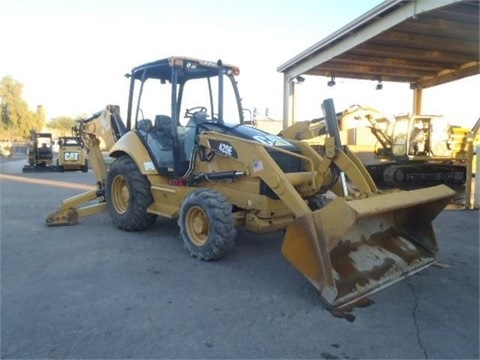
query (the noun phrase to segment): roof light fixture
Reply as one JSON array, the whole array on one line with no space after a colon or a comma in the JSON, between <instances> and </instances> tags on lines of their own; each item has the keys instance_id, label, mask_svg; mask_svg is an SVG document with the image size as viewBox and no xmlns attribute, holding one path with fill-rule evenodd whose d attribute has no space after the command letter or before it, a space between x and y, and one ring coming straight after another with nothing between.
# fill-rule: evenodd
<instances>
[{"instance_id":1,"label":"roof light fixture","mask_svg":"<svg viewBox=\"0 0 480 360\"><path fill-rule=\"evenodd\" d=\"M331 74L331 80L328 81L327 84L330 88L331 87L335 86L336 82L335 83L335 78L333 74Z\"/></svg>"},{"instance_id":2,"label":"roof light fixture","mask_svg":"<svg viewBox=\"0 0 480 360\"><path fill-rule=\"evenodd\" d=\"M302 84L305 80L305 78L303 76L299 75L294 78L294 82L298 84Z\"/></svg>"}]
</instances>

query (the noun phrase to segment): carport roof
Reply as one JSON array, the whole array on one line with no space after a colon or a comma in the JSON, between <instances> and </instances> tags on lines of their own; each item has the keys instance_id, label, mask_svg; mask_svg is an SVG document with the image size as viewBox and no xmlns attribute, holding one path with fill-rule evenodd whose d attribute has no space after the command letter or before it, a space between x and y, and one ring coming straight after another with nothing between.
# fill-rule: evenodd
<instances>
[{"instance_id":1,"label":"carport roof","mask_svg":"<svg viewBox=\"0 0 480 360\"><path fill-rule=\"evenodd\" d=\"M368 12L278 67L277 70L286 74L292 79L299 75L316 75L330 77L350 78L402 82L410 83L414 87L426 88L480 73L479 52L479 1L441 0L386 0Z\"/></svg>"}]
</instances>

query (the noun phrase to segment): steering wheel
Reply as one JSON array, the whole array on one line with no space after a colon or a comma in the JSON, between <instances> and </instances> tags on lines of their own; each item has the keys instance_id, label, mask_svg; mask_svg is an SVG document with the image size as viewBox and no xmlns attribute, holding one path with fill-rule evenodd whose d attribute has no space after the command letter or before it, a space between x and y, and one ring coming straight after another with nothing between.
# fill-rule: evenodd
<instances>
[{"instance_id":1,"label":"steering wheel","mask_svg":"<svg viewBox=\"0 0 480 360\"><path fill-rule=\"evenodd\" d=\"M207 108L202 106L197 106L189 109L186 109L185 116L183 117L188 118L189 118L193 117L196 113L200 112L205 113L207 113Z\"/></svg>"}]
</instances>

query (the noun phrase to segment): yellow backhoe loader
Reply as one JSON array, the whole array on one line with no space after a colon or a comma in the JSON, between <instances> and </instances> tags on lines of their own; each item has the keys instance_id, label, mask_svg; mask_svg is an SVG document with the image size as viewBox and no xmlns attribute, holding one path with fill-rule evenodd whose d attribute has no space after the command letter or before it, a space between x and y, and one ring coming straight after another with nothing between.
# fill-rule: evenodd
<instances>
[{"instance_id":1,"label":"yellow backhoe loader","mask_svg":"<svg viewBox=\"0 0 480 360\"><path fill-rule=\"evenodd\" d=\"M158 216L177 219L184 246L189 254L203 260L219 259L232 249L238 226L259 234L286 229L282 253L319 291L323 300L333 308L343 307L434 263L438 249L432 223L454 194L447 186L440 186L406 192L401 191L381 192L355 155L340 143L332 99L323 101L328 136L325 140L323 157L305 142L293 140L289 141L244 124L241 101L235 77L240 73L236 66L182 57L171 57L136 67L130 72L130 92L125 130L120 124L117 107L112 106L79 123L97 181L97 189L64 201L58 210L47 217L47 226L75 224L79 217L107 210L114 225L126 231L141 231L152 225ZM106 138L110 156L115 159L108 172L99 150L99 136Z\"/></svg>"}]
</instances>

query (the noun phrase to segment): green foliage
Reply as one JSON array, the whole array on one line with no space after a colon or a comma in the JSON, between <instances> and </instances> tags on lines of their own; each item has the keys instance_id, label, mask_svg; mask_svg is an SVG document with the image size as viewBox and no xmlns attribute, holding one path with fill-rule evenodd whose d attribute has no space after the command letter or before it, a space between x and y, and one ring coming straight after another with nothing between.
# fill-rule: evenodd
<instances>
[{"instance_id":1,"label":"green foliage","mask_svg":"<svg viewBox=\"0 0 480 360\"><path fill-rule=\"evenodd\" d=\"M46 121L45 116L45 112L43 108L43 106L39 105L38 104L36 113L34 115L34 121L35 123L33 127L34 129L38 129L41 130L45 125Z\"/></svg>"},{"instance_id":2,"label":"green foliage","mask_svg":"<svg viewBox=\"0 0 480 360\"><path fill-rule=\"evenodd\" d=\"M47 124L47 128L57 136L61 137L62 136L71 136L72 134L72 129L75 125L75 120L69 117L65 116L60 116L62 117L52 118Z\"/></svg>"},{"instance_id":3,"label":"green foliage","mask_svg":"<svg viewBox=\"0 0 480 360\"><path fill-rule=\"evenodd\" d=\"M45 116L41 107L35 112L30 111L27 104L22 98L23 85L9 76L6 76L1 79L0 86L0 129L3 138L10 139L29 139L30 129L41 130L45 122Z\"/></svg>"}]
</instances>

